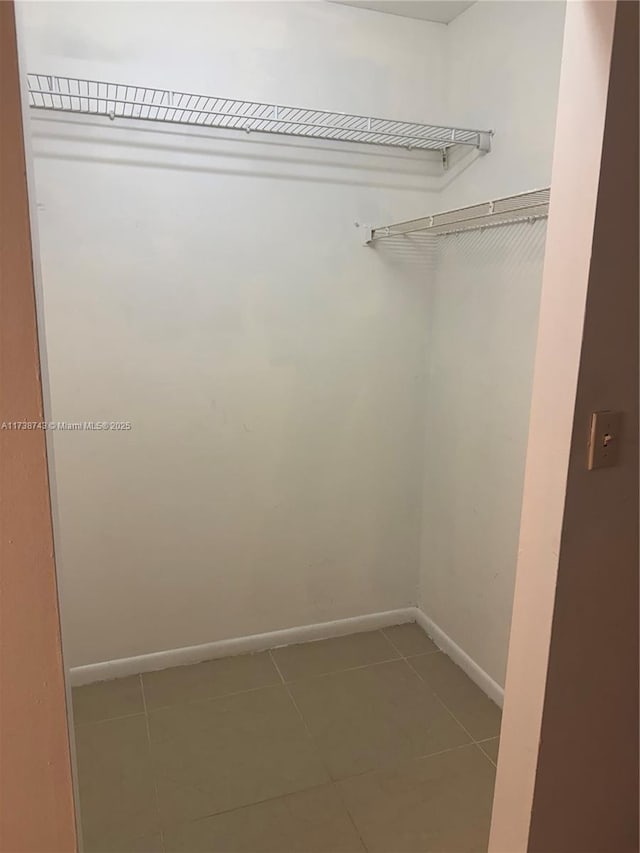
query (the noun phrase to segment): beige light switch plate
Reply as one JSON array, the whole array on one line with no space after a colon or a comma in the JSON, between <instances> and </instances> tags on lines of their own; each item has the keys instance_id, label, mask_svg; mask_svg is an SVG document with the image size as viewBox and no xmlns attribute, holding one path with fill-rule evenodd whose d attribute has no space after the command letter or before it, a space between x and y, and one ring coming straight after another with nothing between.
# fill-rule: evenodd
<instances>
[{"instance_id":1,"label":"beige light switch plate","mask_svg":"<svg viewBox=\"0 0 640 853\"><path fill-rule=\"evenodd\" d=\"M622 420L622 413L607 410L592 413L587 465L589 470L607 467L612 467L617 464Z\"/></svg>"}]
</instances>

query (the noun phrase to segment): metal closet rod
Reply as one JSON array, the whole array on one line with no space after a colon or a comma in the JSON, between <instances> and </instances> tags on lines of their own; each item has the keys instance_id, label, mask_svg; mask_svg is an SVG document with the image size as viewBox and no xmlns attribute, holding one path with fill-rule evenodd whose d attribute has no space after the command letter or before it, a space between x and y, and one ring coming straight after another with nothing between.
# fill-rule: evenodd
<instances>
[{"instance_id":1,"label":"metal closet rod","mask_svg":"<svg viewBox=\"0 0 640 853\"><path fill-rule=\"evenodd\" d=\"M379 240L420 233L438 236L465 231L540 219L548 216L550 193L550 188L542 188L447 211L416 219L388 225L368 228L365 237L365 244L370 245Z\"/></svg>"},{"instance_id":2,"label":"metal closet rod","mask_svg":"<svg viewBox=\"0 0 640 853\"><path fill-rule=\"evenodd\" d=\"M55 75L28 73L27 78L30 107L37 109L96 115L116 119L123 118L286 135L421 150L445 151L456 145L472 146L483 152L490 151L492 131L450 127L308 108L185 93L166 89Z\"/></svg>"}]
</instances>

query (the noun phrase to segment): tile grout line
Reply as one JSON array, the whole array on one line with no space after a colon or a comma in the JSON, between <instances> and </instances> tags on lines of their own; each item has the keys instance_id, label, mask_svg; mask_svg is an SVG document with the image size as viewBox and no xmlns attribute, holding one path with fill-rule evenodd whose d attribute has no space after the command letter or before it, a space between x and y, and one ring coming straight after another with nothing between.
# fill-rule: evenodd
<instances>
[{"instance_id":1,"label":"tile grout line","mask_svg":"<svg viewBox=\"0 0 640 853\"><path fill-rule=\"evenodd\" d=\"M161 849L161 853L165 853L164 838L164 832L161 818L159 797L155 765L152 754L150 730L149 717L142 673L138 675L142 696L148 747L153 781L156 812L156 816L158 824L158 829L160 837Z\"/></svg>"},{"instance_id":2,"label":"tile grout line","mask_svg":"<svg viewBox=\"0 0 640 853\"><path fill-rule=\"evenodd\" d=\"M149 709L153 712L180 705L211 701L255 692L282 684L291 684L295 681L286 681L276 664L270 650L265 651L270 657L281 681L240 690L173 702ZM322 678L334 675L338 673L348 672L398 661L400 657L382 660L343 669L329 671L310 676L304 676L301 680L308 678ZM75 728L93 726L108 722L142 715L147 711L145 709L134 713L114 716L77 724ZM136 677L141 678L145 673L140 673ZM79 688L91 685L83 685ZM191 666L187 663L186 667ZM111 679L115 681L120 679Z\"/></svg>"},{"instance_id":3,"label":"tile grout line","mask_svg":"<svg viewBox=\"0 0 640 853\"><path fill-rule=\"evenodd\" d=\"M145 714L144 710L133 713L118 715L111 717L105 717L97 720L93 720L85 722L76 722L74 726L75 730L84 729L104 723L137 717Z\"/></svg>"},{"instance_id":4,"label":"tile grout line","mask_svg":"<svg viewBox=\"0 0 640 853\"><path fill-rule=\"evenodd\" d=\"M194 818L181 819L173 824L171 828L185 826L198 823L206 820L247 810L257 806L294 796L325 787L330 783L323 782L311 786L286 793L268 797L240 805L238 805L218 811L209 812Z\"/></svg>"},{"instance_id":5,"label":"tile grout line","mask_svg":"<svg viewBox=\"0 0 640 853\"><path fill-rule=\"evenodd\" d=\"M220 816L242 811L260 805L322 788L329 785L339 791L339 783L395 769L396 764L390 764L384 766L365 771L338 779L332 779L328 782L324 782L284 794L280 794L218 811L213 812L194 818L178 821L178 826L195 823ZM428 753L403 760L400 764L409 764L413 762L446 754L451 752L469 748L472 744L466 743L432 753ZM348 813L348 809L340 797Z\"/></svg>"},{"instance_id":6,"label":"tile grout line","mask_svg":"<svg viewBox=\"0 0 640 853\"><path fill-rule=\"evenodd\" d=\"M323 782L283 794L279 794L236 806L208 813L195 818L177 821L178 826L189 824L247 809L260 805L322 788L328 785L338 788L339 783L394 769L397 764L390 764L369 770L362 771L358 773L327 782ZM430 758L467 748L474 744L466 743L432 753L428 753L403 760L400 764L409 764L415 761L419 761L425 758Z\"/></svg>"},{"instance_id":7,"label":"tile grout line","mask_svg":"<svg viewBox=\"0 0 640 853\"><path fill-rule=\"evenodd\" d=\"M446 711L470 738L472 742L495 768L496 764L480 745L480 743L475 739L471 733L462 723L439 695L428 683L411 663L409 657L402 652L386 633L385 629L381 629L382 633L390 644L401 656L404 661L417 676L430 690ZM435 652L427 652L423 654L434 654ZM422 654L412 655L412 657L418 657ZM483 740L489 740L492 738L484 738ZM437 652L444 653L438 649Z\"/></svg>"},{"instance_id":8,"label":"tile grout line","mask_svg":"<svg viewBox=\"0 0 640 853\"><path fill-rule=\"evenodd\" d=\"M288 682L286 682L282 673L275 659L270 650L269 651L269 656L281 680L282 684L300 719L303 724L306 733L313 746L314 744L314 738L304 717L292 693ZM329 770L320 756L318 756L325 770L330 781L333 781Z\"/></svg>"},{"instance_id":9,"label":"tile grout line","mask_svg":"<svg viewBox=\"0 0 640 853\"><path fill-rule=\"evenodd\" d=\"M401 657L394 657L355 666L338 669L314 674L301 677L287 681L282 675L276 663L274 658L272 658L274 665L278 670L284 684L291 684L300 681L314 679L319 679L332 676L346 672L350 672L375 666L379 666L384 664L397 662Z\"/></svg>"},{"instance_id":10,"label":"tile grout line","mask_svg":"<svg viewBox=\"0 0 640 853\"><path fill-rule=\"evenodd\" d=\"M285 680L281 671L273 655L272 650L268 650L268 654L272 664L274 667L279 677L282 684L286 684Z\"/></svg>"},{"instance_id":11,"label":"tile grout line","mask_svg":"<svg viewBox=\"0 0 640 853\"><path fill-rule=\"evenodd\" d=\"M272 687L279 686L279 682L270 683L242 690L199 697L194 699L190 699L175 701L167 704L159 705L150 709L154 712L174 707L177 705L188 705L196 703L212 701L216 700L255 692ZM76 727L84 727L93 726L112 721L130 718L136 716L140 716L146 713L146 709L132 714L121 715L113 717L109 717L84 723L79 723ZM144 673L140 673L137 677L141 677Z\"/></svg>"},{"instance_id":12,"label":"tile grout line","mask_svg":"<svg viewBox=\"0 0 640 853\"><path fill-rule=\"evenodd\" d=\"M342 804L351 823L362 846L362 849L368 853L368 849L357 825L343 797L339 786L334 779L322 756L318 752L315 745L315 740L309 727L291 691L288 683L286 682L271 650L269 650L269 655L273 665L281 678L284 687L294 707L298 714L306 732L314 752L318 757L328 777L329 783Z\"/></svg>"},{"instance_id":13,"label":"tile grout line","mask_svg":"<svg viewBox=\"0 0 640 853\"><path fill-rule=\"evenodd\" d=\"M419 652L410 656L403 653L400 649L385 632L386 629L381 629L381 631L385 637L385 638L397 653L400 658L408 662L409 658L426 656L436 654L445 654L437 646L433 651ZM417 623L408 623L412 625Z\"/></svg>"},{"instance_id":14,"label":"tile grout line","mask_svg":"<svg viewBox=\"0 0 640 853\"><path fill-rule=\"evenodd\" d=\"M482 744L487 742L489 740L493 740L490 738L480 742L476 741L476 744L491 763L497 770L497 760L495 760L490 756L488 754L484 748L483 750Z\"/></svg>"},{"instance_id":15,"label":"tile grout line","mask_svg":"<svg viewBox=\"0 0 640 853\"><path fill-rule=\"evenodd\" d=\"M396 652L400 658L405 659L405 657L397 646L386 633L385 629L381 629L382 634L386 640Z\"/></svg>"},{"instance_id":16,"label":"tile grout line","mask_svg":"<svg viewBox=\"0 0 640 853\"><path fill-rule=\"evenodd\" d=\"M193 699L189 699L176 701L166 704L159 705L150 709L152 712L163 710L180 705L188 705L196 703L216 700L250 693L276 686L277 682L239 690L211 695L203 696Z\"/></svg>"},{"instance_id":17,"label":"tile grout line","mask_svg":"<svg viewBox=\"0 0 640 853\"><path fill-rule=\"evenodd\" d=\"M321 677L325 675L333 675L337 672L347 672L402 660L408 665L410 669L431 692L444 709L468 736L473 744L478 747L484 756L495 766L492 760L482 748L468 729L464 726L438 694L425 680L421 675L411 664L409 659L387 635L384 629L378 629L399 657L370 663L333 672L320 674L314 677ZM285 679L273 655L271 650L267 650L274 666L309 735L313 739L305 720L289 688L289 683ZM439 649L429 652L419 653L410 657L416 657L431 654L445 654ZM429 757L434 754L441 754L461 747L453 747L448 749L418 757ZM484 738L483 741L490 740L494 738ZM354 774L352 778L364 774Z\"/></svg>"},{"instance_id":18,"label":"tile grout line","mask_svg":"<svg viewBox=\"0 0 640 853\"><path fill-rule=\"evenodd\" d=\"M482 754L494 767L496 766L492 760L482 748L470 732L460 721L444 701L433 688L430 687L428 683L416 669L411 664L409 659L405 657L404 660L410 668L425 685L430 689L437 700L452 718L468 736L474 745L479 749Z\"/></svg>"},{"instance_id":19,"label":"tile grout line","mask_svg":"<svg viewBox=\"0 0 640 853\"><path fill-rule=\"evenodd\" d=\"M384 629L378 629L398 656L342 669L325 672L310 676L304 676L300 679L329 677L338 673L350 672L403 660L408 664L410 668L430 690L453 718L468 735L474 743L478 745L483 741L495 739L498 735L478 740L474 738L437 693L411 664L411 659L433 654L445 654L440 650L422 652L408 656L404 654L386 633ZM174 702L156 707L151 710L156 711L172 707L178 704L189 704L210 701L254 692L276 685L266 684L242 690ZM78 724L75 728L92 726L111 721L125 719L143 714L147 715L148 711L143 683L143 673L139 673L137 677L140 681L143 703L143 711L135 713L115 716ZM272 649L266 650L280 680L295 704L287 685L294 683L296 679L289 681L285 679L275 659Z\"/></svg>"},{"instance_id":20,"label":"tile grout line","mask_svg":"<svg viewBox=\"0 0 640 853\"><path fill-rule=\"evenodd\" d=\"M435 697L454 720L463 730L469 737L473 743L477 745L476 741L472 734L468 730L458 719L452 711L438 694L412 665L409 659L403 658L412 671L420 680L424 684L429 688Z\"/></svg>"},{"instance_id":21,"label":"tile grout line","mask_svg":"<svg viewBox=\"0 0 640 853\"><path fill-rule=\"evenodd\" d=\"M363 838L343 796L340 783L347 780L386 770L392 769L396 764L364 771L338 779L333 778L321 755L315 750L315 740L290 688L295 679L287 683L271 649L267 649L267 653L281 684L285 689L304 727L313 748L328 776L328 781L318 785L252 803L204 816L205 818L250 807L259 803L291 795L329 784L337 795L345 810L364 850L368 850ZM440 755L475 745L494 768L496 764L483 748L481 744L498 739L498 736L486 737L477 741L417 670L412 665L409 657L402 652L386 633L384 629L378 630L396 653L397 657L368 663L303 678L318 678L395 662L401 660L408 664L409 668L430 691L445 710L467 735L472 742L414 757L411 761ZM142 672L137 675L140 686L148 745L151 759L150 710L147 703ZM250 693L278 685L273 683L230 693L188 700L188 704ZM159 792L154 768L152 763L155 800L159 834L163 853L165 849L164 832L160 818ZM141 715L137 713L107 718L90 723L80 724L84 727L96 725L102 722L124 719ZM429 652L421 652L411 655L411 658L440 653L439 649ZM173 707L169 704L160 706L156 710Z\"/></svg>"},{"instance_id":22,"label":"tile grout line","mask_svg":"<svg viewBox=\"0 0 640 853\"><path fill-rule=\"evenodd\" d=\"M403 766L416 762L446 754L474 746L474 743L465 743L450 747L433 752L429 752L396 761L346 776L334 781L337 783L348 782L352 780L361 778L365 776L388 772Z\"/></svg>"}]
</instances>

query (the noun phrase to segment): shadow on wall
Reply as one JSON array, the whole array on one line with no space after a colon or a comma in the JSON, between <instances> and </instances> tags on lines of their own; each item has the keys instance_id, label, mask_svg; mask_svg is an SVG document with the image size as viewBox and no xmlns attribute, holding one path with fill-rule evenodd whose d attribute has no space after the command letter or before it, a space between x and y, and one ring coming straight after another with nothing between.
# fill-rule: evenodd
<instances>
[{"instance_id":1,"label":"shadow on wall","mask_svg":"<svg viewBox=\"0 0 640 853\"><path fill-rule=\"evenodd\" d=\"M444 190L448 188L450 184L457 180L480 158L487 156L476 149L469 150L463 149L456 151L455 149L450 152L448 168L441 185L441 189Z\"/></svg>"},{"instance_id":2,"label":"shadow on wall","mask_svg":"<svg viewBox=\"0 0 640 853\"><path fill-rule=\"evenodd\" d=\"M398 265L418 267L427 272L434 272L437 266L438 250L438 238L431 235L417 233L384 238L376 241L366 249L375 252L383 263L390 265ZM421 284L427 284L421 280Z\"/></svg>"},{"instance_id":3,"label":"shadow on wall","mask_svg":"<svg viewBox=\"0 0 640 853\"><path fill-rule=\"evenodd\" d=\"M524 263L540 263L543 256L546 233L546 219L499 225L446 235L438 238L441 246L439 256L443 262L448 261L462 266L467 265L470 271L477 270L480 265L492 266L498 264L501 269L512 269L515 273Z\"/></svg>"},{"instance_id":4,"label":"shadow on wall","mask_svg":"<svg viewBox=\"0 0 640 853\"><path fill-rule=\"evenodd\" d=\"M251 137L223 130L150 127L143 122L106 123L104 119L32 116L32 131L37 157L82 162L100 162L119 165L243 176L359 186L375 189L400 190L419 193L437 189L442 172L439 153L383 149L378 147L327 141L322 145L299 138L279 138L277 142L255 135ZM263 167L257 171L243 164L260 163ZM388 180L368 179L364 175L386 176ZM105 156L98 149L107 146L111 156ZM228 162L240 163L239 168L229 169ZM143 154L127 157L125 151ZM71 147L77 147L78 153L70 153ZM215 160L224 161L218 166L211 163Z\"/></svg>"},{"instance_id":5,"label":"shadow on wall","mask_svg":"<svg viewBox=\"0 0 640 853\"><path fill-rule=\"evenodd\" d=\"M513 273L515 282L523 264L538 263L544 250L546 220L536 220L530 222L512 223L438 236L425 233L404 234L377 240L367 248L376 253L382 262L392 264L402 264L420 267L426 271L435 272L441 265L449 262L455 267L466 265L471 275L480 267L497 266Z\"/></svg>"}]
</instances>

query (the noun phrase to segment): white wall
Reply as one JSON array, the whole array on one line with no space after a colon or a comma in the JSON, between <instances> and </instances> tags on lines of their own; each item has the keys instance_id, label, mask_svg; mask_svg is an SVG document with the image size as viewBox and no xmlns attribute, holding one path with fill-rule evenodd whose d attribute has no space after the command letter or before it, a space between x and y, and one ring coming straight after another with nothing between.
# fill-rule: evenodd
<instances>
[{"instance_id":1,"label":"white wall","mask_svg":"<svg viewBox=\"0 0 640 853\"><path fill-rule=\"evenodd\" d=\"M533 365L544 250L545 222L537 222L443 237L439 240L438 267L432 287L431 333L429 337L424 496L420 577L420 603L425 612L496 681L503 686L512 606ZM441 210L550 185L550 178L564 18L563 2L496 2L481 0L448 25L449 73L448 107L452 123L496 129L490 156L466 155L453 165L439 204Z\"/></svg>"},{"instance_id":2,"label":"white wall","mask_svg":"<svg viewBox=\"0 0 640 853\"><path fill-rule=\"evenodd\" d=\"M544 230L543 224L442 239L437 253L412 240L364 250L353 221L380 223L548 184L564 9L562 3L480 1L447 27L328 3L157 3L86 3L24 3L22 9L28 70L117 80L497 130L490 156L464 153L443 177L437 156L219 133L41 115L32 119L54 418L68 420L131 419L129 434L75 433L56 435L55 454L60 522L59 561L64 590L68 665L76 665L416 604L501 683L508 637Z\"/></svg>"},{"instance_id":3,"label":"white wall","mask_svg":"<svg viewBox=\"0 0 640 853\"><path fill-rule=\"evenodd\" d=\"M58 559L65 599L66 663L72 666L415 604L419 545L426 294L422 260L363 249L353 220L373 222L423 213L441 172L434 156L238 136L39 114L32 122L52 403L56 420L131 420L131 433L62 432L54 439L59 511ZM81 3L26 3L22 8L26 66L31 70L93 77L403 117L442 116L444 27L325 3L157 3Z\"/></svg>"},{"instance_id":4,"label":"white wall","mask_svg":"<svg viewBox=\"0 0 640 853\"><path fill-rule=\"evenodd\" d=\"M423 610L498 683L503 685L513 593L534 352L546 225L544 221L441 237L432 296L432 314L428 356L429 379L426 391L426 410L420 603Z\"/></svg>"},{"instance_id":5,"label":"white wall","mask_svg":"<svg viewBox=\"0 0 640 853\"><path fill-rule=\"evenodd\" d=\"M487 157L471 152L455 158L441 199L443 210L550 185L565 8L564 0L480 0L448 25L447 113L452 124L467 127L489 128L494 130L491 155Z\"/></svg>"}]
</instances>

